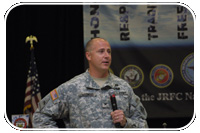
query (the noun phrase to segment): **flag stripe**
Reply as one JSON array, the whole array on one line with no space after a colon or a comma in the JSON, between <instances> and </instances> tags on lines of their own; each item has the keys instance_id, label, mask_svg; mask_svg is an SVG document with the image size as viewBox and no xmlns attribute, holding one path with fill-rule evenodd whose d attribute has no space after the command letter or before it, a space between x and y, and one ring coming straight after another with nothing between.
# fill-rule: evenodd
<instances>
[{"instance_id":1,"label":"flag stripe","mask_svg":"<svg viewBox=\"0 0 200 133\"><path fill-rule=\"evenodd\" d=\"M27 93L31 91L31 86L27 86L25 93Z\"/></svg>"},{"instance_id":2,"label":"flag stripe","mask_svg":"<svg viewBox=\"0 0 200 133\"><path fill-rule=\"evenodd\" d=\"M24 104L24 106L31 104L31 100L26 100Z\"/></svg>"},{"instance_id":3,"label":"flag stripe","mask_svg":"<svg viewBox=\"0 0 200 133\"><path fill-rule=\"evenodd\" d=\"M34 96L32 99L32 105L33 111L34 113L37 108L37 104L36 106L37 100Z\"/></svg>"}]
</instances>

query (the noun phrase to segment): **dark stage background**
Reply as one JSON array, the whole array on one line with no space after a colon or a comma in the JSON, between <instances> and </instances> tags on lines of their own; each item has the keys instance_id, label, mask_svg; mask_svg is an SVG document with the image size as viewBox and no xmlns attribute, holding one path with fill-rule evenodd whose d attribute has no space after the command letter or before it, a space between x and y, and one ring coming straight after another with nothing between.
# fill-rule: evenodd
<instances>
[{"instance_id":1,"label":"dark stage background","mask_svg":"<svg viewBox=\"0 0 200 133\"><path fill-rule=\"evenodd\" d=\"M42 97L43 97L56 87L64 82L85 71L84 63L83 28L83 5L55 5L57 6L49 5L22 5L17 7L16 7L9 12L6 22L6 87L6 111L8 119L11 121L11 114L22 114L23 110L25 93L27 76L30 58L30 44L25 42L26 37L30 35L35 35L39 41L34 46L40 85L41 93ZM186 117L176 118L169 118L148 118L148 123L150 128L162 128L164 122L167 123L167 128L179 128L184 126L190 122L191 118ZM63 128L63 124L61 120L58 120L58 126Z\"/></svg>"}]
</instances>

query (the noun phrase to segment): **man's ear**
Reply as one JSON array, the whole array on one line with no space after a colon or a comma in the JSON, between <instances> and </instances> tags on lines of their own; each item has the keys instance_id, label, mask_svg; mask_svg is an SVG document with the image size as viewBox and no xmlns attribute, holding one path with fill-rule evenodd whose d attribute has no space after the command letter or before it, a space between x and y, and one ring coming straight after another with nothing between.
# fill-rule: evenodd
<instances>
[{"instance_id":1,"label":"man's ear","mask_svg":"<svg viewBox=\"0 0 200 133\"><path fill-rule=\"evenodd\" d=\"M91 53L90 52L86 52L85 55L88 61L91 60Z\"/></svg>"}]
</instances>

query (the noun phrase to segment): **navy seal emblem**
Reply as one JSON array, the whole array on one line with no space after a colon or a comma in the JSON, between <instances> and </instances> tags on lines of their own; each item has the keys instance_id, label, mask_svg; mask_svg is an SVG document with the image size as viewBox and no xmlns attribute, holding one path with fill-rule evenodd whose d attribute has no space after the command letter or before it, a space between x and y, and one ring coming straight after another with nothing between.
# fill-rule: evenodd
<instances>
[{"instance_id":1,"label":"navy seal emblem","mask_svg":"<svg viewBox=\"0 0 200 133\"><path fill-rule=\"evenodd\" d=\"M144 80L144 76L143 72L138 66L134 65L129 65L125 67L121 70L120 74L120 78L121 78L128 82L133 89L137 88L142 84Z\"/></svg>"}]
</instances>

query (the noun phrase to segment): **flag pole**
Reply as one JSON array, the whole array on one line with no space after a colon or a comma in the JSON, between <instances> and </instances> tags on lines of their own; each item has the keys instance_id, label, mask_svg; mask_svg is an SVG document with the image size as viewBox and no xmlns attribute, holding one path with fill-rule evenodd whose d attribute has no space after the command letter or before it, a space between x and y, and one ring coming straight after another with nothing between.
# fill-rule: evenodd
<instances>
[{"instance_id":1,"label":"flag pole","mask_svg":"<svg viewBox=\"0 0 200 133\"><path fill-rule=\"evenodd\" d=\"M33 41L38 42L37 38L35 36L31 35L29 36L27 36L25 41L26 43L30 42L30 47L31 55L30 66L28 71L27 80L27 84L25 92L24 107L24 114L29 114L29 127L32 127L32 124L33 114L36 110L38 106L38 103L41 99L40 87L38 78L38 74L37 70L36 63L34 55L34 50Z\"/></svg>"}]
</instances>

